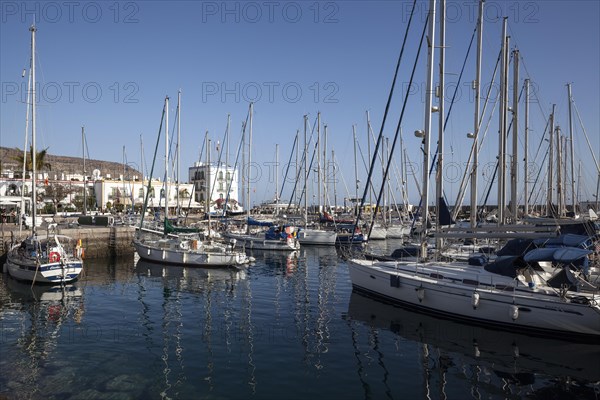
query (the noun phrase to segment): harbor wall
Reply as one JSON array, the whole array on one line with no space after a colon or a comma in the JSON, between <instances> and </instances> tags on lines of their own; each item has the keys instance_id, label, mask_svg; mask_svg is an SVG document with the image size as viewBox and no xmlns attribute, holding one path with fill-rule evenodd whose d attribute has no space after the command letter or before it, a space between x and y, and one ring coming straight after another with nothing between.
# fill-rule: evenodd
<instances>
[{"instance_id":1,"label":"harbor wall","mask_svg":"<svg viewBox=\"0 0 600 400\"><path fill-rule=\"evenodd\" d=\"M68 236L76 240L81 240L84 251L84 259L90 259L126 256L133 254L135 250L132 243L135 233L135 227L124 226L96 227L62 228L58 226L55 231L59 234ZM0 253L3 257L10 247L11 242L17 242L24 238L29 232L24 230L19 236L18 229L7 229L5 225L0 231ZM45 230L39 230L40 234L45 233Z\"/></svg>"}]
</instances>

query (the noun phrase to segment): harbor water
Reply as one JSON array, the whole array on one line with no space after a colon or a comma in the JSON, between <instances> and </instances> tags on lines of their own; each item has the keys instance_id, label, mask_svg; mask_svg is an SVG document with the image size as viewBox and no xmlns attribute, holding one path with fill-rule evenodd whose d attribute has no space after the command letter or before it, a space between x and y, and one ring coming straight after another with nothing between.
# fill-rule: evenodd
<instances>
[{"instance_id":1,"label":"harbor water","mask_svg":"<svg viewBox=\"0 0 600 400\"><path fill-rule=\"evenodd\" d=\"M306 399L310 398L381 399L600 399L600 345L574 343L551 338L537 338L511 332L496 331L422 315L353 292L346 263L334 247L307 247L295 252L253 252L256 262L244 269L212 269L165 266L127 258L86 260L83 276L75 283L64 287L30 286L2 274L0 288L0 399ZM388 240L379 244L381 253L388 253L400 243Z\"/></svg>"}]
</instances>

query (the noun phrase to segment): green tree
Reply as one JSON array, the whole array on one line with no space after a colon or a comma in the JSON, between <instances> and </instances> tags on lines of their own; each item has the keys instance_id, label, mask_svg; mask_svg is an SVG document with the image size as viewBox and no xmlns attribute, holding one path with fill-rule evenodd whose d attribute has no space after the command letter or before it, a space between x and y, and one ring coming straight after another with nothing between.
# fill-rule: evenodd
<instances>
[{"instance_id":1,"label":"green tree","mask_svg":"<svg viewBox=\"0 0 600 400\"><path fill-rule=\"evenodd\" d=\"M36 171L51 170L51 164L45 160L48 153L48 148L44 149L36 152ZM30 149L26 156L26 161L25 165L26 167L26 171L33 171L32 165L33 155L33 146L30 146ZM19 153L13 159L23 166L24 157L24 153L19 149L17 149Z\"/></svg>"}]
</instances>

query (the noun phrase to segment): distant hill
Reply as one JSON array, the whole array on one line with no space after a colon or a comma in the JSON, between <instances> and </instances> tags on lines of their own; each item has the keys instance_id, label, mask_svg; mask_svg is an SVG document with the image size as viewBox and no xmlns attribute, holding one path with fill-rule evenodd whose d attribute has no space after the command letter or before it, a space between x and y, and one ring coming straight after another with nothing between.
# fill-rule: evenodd
<instances>
[{"instance_id":1,"label":"distant hill","mask_svg":"<svg viewBox=\"0 0 600 400\"><path fill-rule=\"evenodd\" d=\"M42 171L48 173L50 178L54 180L55 174L57 179L60 179L62 174L79 174L83 175L83 158L71 157L47 154L46 160L51 166L50 170ZM121 163L90 159L86 159L86 171L88 176L92 176L92 171L97 168L100 172L100 176L105 177L109 174L112 179L118 179L123 173L123 164ZM15 159L23 152L21 149L13 148L0 147L0 160L2 173L7 170L11 170L17 173L21 173L22 167ZM126 175L137 175L141 177L143 175L134 168L127 166Z\"/></svg>"}]
</instances>

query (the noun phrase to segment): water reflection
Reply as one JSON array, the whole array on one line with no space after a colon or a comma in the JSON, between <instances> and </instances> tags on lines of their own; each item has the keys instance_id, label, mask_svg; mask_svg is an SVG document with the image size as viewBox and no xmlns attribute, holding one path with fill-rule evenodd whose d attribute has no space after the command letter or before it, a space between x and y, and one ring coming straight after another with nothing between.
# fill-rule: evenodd
<instances>
[{"instance_id":1,"label":"water reflection","mask_svg":"<svg viewBox=\"0 0 600 400\"><path fill-rule=\"evenodd\" d=\"M388 378L377 338L380 330L394 332L401 340L419 343L418 351L424 380L423 392L427 398L447 398L447 381L452 381L452 387L457 386L457 380L468 383L472 398L480 398L500 390L505 396L526 395L531 398L545 398L552 391L552 398L594 398L600 389L600 346L528 336L514 333L498 332L488 329L423 315L372 299L360 293L352 292L348 310L348 319L362 322L370 328L370 347L384 369L382 380L387 386ZM357 356L357 362L361 370L362 358Z\"/></svg>"},{"instance_id":2,"label":"water reflection","mask_svg":"<svg viewBox=\"0 0 600 400\"><path fill-rule=\"evenodd\" d=\"M59 355L59 348L63 347L71 341L76 331L81 328L81 323L85 313L82 290L76 283L59 286L32 285L18 281L4 274L0 287L0 310L2 354L1 360L2 386L6 385L17 394L16 398L43 398L43 391L48 390L54 391L61 390L61 386L75 379L76 368L67 368L58 376L53 368Z\"/></svg>"}]
</instances>

